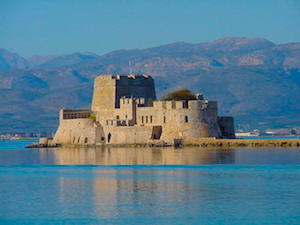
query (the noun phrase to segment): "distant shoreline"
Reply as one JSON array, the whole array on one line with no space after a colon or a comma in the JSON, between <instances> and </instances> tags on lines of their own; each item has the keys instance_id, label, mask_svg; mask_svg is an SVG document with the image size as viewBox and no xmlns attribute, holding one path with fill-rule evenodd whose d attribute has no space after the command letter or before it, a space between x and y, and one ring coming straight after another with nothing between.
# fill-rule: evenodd
<instances>
[{"instance_id":1,"label":"distant shoreline","mask_svg":"<svg viewBox=\"0 0 300 225\"><path fill-rule=\"evenodd\" d=\"M0 141L17 141L21 140L19 141L24 140L39 140L39 138L37 137L32 138L28 137L23 137L25 138L21 137L23 138L0 138Z\"/></svg>"}]
</instances>

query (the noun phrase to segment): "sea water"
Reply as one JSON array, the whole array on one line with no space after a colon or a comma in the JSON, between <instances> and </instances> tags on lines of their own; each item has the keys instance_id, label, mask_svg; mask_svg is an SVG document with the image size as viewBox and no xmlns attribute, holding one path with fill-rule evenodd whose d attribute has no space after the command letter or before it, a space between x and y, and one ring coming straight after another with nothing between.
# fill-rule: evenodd
<instances>
[{"instance_id":1,"label":"sea water","mask_svg":"<svg viewBox=\"0 0 300 225\"><path fill-rule=\"evenodd\" d=\"M0 224L273 224L300 224L300 150L291 148L263 149L206 149L196 148L176 149L170 148L138 149L132 148L42 149L24 149L21 141L0 142Z\"/></svg>"}]
</instances>

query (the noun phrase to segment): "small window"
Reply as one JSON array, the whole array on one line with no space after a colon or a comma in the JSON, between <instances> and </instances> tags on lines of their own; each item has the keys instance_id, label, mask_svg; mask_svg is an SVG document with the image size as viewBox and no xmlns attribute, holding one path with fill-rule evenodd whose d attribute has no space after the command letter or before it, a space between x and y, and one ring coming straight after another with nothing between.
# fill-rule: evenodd
<instances>
[{"instance_id":1,"label":"small window","mask_svg":"<svg viewBox=\"0 0 300 225\"><path fill-rule=\"evenodd\" d=\"M118 121L120 119L119 115L117 115L116 118Z\"/></svg>"},{"instance_id":2,"label":"small window","mask_svg":"<svg viewBox=\"0 0 300 225\"><path fill-rule=\"evenodd\" d=\"M125 116L125 119L127 119L127 113Z\"/></svg>"},{"instance_id":3,"label":"small window","mask_svg":"<svg viewBox=\"0 0 300 225\"><path fill-rule=\"evenodd\" d=\"M152 121L152 116L150 116L150 123L152 123L153 119Z\"/></svg>"},{"instance_id":4,"label":"small window","mask_svg":"<svg viewBox=\"0 0 300 225\"><path fill-rule=\"evenodd\" d=\"M188 101L187 100L182 102L183 104L183 108L188 108Z\"/></svg>"},{"instance_id":5,"label":"small window","mask_svg":"<svg viewBox=\"0 0 300 225\"><path fill-rule=\"evenodd\" d=\"M174 101L172 101L172 109L176 109L176 102Z\"/></svg>"},{"instance_id":6,"label":"small window","mask_svg":"<svg viewBox=\"0 0 300 225\"><path fill-rule=\"evenodd\" d=\"M140 117L143 118L141 120L143 124L144 122L144 116Z\"/></svg>"},{"instance_id":7,"label":"small window","mask_svg":"<svg viewBox=\"0 0 300 225\"><path fill-rule=\"evenodd\" d=\"M101 137L101 141L104 141L106 139L103 137Z\"/></svg>"},{"instance_id":8,"label":"small window","mask_svg":"<svg viewBox=\"0 0 300 225\"><path fill-rule=\"evenodd\" d=\"M187 122L188 124L188 116L185 116L185 120L184 118L186 124Z\"/></svg>"},{"instance_id":9,"label":"small window","mask_svg":"<svg viewBox=\"0 0 300 225\"><path fill-rule=\"evenodd\" d=\"M89 142L88 141L88 138L86 136L84 142L85 143Z\"/></svg>"},{"instance_id":10,"label":"small window","mask_svg":"<svg viewBox=\"0 0 300 225\"><path fill-rule=\"evenodd\" d=\"M111 133L109 133L108 136L107 141L108 139L108 143L110 143L111 137Z\"/></svg>"},{"instance_id":11,"label":"small window","mask_svg":"<svg viewBox=\"0 0 300 225\"><path fill-rule=\"evenodd\" d=\"M129 99L127 99L127 104L129 104Z\"/></svg>"},{"instance_id":12,"label":"small window","mask_svg":"<svg viewBox=\"0 0 300 225\"><path fill-rule=\"evenodd\" d=\"M80 137L78 137L78 144L80 141Z\"/></svg>"},{"instance_id":13,"label":"small window","mask_svg":"<svg viewBox=\"0 0 300 225\"><path fill-rule=\"evenodd\" d=\"M146 116L146 123L148 123L148 116Z\"/></svg>"},{"instance_id":14,"label":"small window","mask_svg":"<svg viewBox=\"0 0 300 225\"><path fill-rule=\"evenodd\" d=\"M166 123L166 116L163 116L163 122Z\"/></svg>"}]
</instances>

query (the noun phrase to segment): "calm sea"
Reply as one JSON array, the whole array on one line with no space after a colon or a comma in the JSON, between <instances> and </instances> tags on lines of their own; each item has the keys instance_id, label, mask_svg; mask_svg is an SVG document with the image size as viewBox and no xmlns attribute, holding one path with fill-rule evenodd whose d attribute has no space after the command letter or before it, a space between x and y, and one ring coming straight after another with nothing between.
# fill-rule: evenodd
<instances>
[{"instance_id":1,"label":"calm sea","mask_svg":"<svg viewBox=\"0 0 300 225\"><path fill-rule=\"evenodd\" d=\"M277 149L212 149L190 148L181 149L165 148L148 149L144 148L112 148L68 149L64 148L50 149L24 149L23 146L33 141L0 141L0 224L185 224L273 224L300 224L300 149L285 148Z\"/></svg>"}]
</instances>

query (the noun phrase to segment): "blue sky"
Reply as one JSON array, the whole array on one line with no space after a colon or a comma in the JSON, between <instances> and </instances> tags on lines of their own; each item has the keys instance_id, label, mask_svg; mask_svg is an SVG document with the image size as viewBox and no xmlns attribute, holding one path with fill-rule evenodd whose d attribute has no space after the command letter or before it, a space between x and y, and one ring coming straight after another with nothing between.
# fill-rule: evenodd
<instances>
[{"instance_id":1,"label":"blue sky","mask_svg":"<svg viewBox=\"0 0 300 225\"><path fill-rule=\"evenodd\" d=\"M277 43L296 42L300 41L300 0L10 0L0 0L0 47L16 52L24 56L69 53L81 51L90 51L99 54L103 54L113 50L121 49L144 48L180 41L195 43L210 41L223 37L263 37Z\"/></svg>"}]
</instances>

